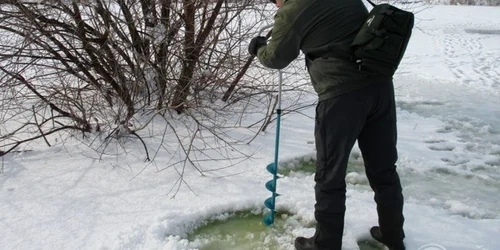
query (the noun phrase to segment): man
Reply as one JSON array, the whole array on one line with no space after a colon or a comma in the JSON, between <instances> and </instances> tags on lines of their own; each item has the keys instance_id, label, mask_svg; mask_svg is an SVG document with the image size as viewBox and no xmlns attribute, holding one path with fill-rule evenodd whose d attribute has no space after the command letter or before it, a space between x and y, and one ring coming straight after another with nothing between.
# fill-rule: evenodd
<instances>
[{"instance_id":1,"label":"man","mask_svg":"<svg viewBox=\"0 0 500 250\"><path fill-rule=\"evenodd\" d=\"M349 46L360 28L367 19L368 12L361 0L271 0L279 8L275 17L272 37L268 44L264 37L255 37L249 45L249 53L257 56L262 64L270 68L283 69L298 56L301 50L306 56L306 63L313 86L318 95L319 100L316 110L315 137L317 152L317 161L315 179L315 218L317 222L315 235L310 238L298 237L295 242L296 250L341 250L344 223L346 191L345 176L349 156L356 139L362 153L367 176L375 195L380 226L373 227L370 231L373 237L393 250L405 250L403 225L404 221L402 188L396 168L397 154L396 143L397 135L394 90L391 76L385 76L377 72L371 72L358 65Z\"/></svg>"}]
</instances>

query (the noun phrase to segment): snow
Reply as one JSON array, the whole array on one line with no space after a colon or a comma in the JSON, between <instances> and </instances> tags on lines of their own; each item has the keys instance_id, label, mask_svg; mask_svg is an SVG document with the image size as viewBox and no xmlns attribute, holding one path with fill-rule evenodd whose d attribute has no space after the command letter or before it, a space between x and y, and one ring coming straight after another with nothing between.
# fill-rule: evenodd
<instances>
[{"instance_id":1,"label":"snow","mask_svg":"<svg viewBox=\"0 0 500 250\"><path fill-rule=\"evenodd\" d=\"M399 133L399 170L404 188L407 243L408 249L449 249L453 250L500 249L500 195L500 66L500 9L492 7L434 6L417 13L418 23L400 71L395 78ZM61 146L46 148L43 143L28 145L34 150L2 156L0 180L0 249L161 249L176 250L193 248L195 244L187 240L187 234L210 218L227 216L230 211L245 211L264 212L263 201L270 195L263 185L272 176L264 169L274 156L274 132L271 126L268 132L258 137L251 145L237 147L254 156L230 168L210 172L203 177L195 170L186 167L185 178L190 187L182 186L176 195L169 190L177 188L178 175L175 168L164 169L173 158L168 155L156 155L156 166L145 163L144 152L138 147L123 154L120 145L110 145L109 154L102 155L72 140ZM357 240L368 237L368 229L377 223L373 194L367 186L364 173L351 172L347 178L349 183L344 241L344 250L357 250ZM277 208L294 214L302 222L293 224L289 238L312 235L315 231L306 225L314 221L313 210L314 202L312 174L291 174L278 180L278 193L283 194L278 199ZM313 131L314 121L296 112L283 116L280 160L294 167L293 159L303 157L305 162L314 158ZM202 163L208 170L220 167L217 161ZM314 106L301 112L313 116ZM283 249L293 249L290 241L283 243ZM359 150L354 148L353 157L359 156Z\"/></svg>"}]
</instances>

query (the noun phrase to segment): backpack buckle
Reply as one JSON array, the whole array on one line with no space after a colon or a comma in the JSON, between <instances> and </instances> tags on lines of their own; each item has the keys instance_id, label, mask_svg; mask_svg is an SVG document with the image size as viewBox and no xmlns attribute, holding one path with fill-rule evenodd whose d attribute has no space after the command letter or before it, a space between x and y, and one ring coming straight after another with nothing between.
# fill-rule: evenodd
<instances>
[{"instance_id":1,"label":"backpack buckle","mask_svg":"<svg viewBox=\"0 0 500 250\"><path fill-rule=\"evenodd\" d=\"M387 11L386 9L384 13L388 15L393 15L395 11L392 9L387 9Z\"/></svg>"},{"instance_id":2,"label":"backpack buckle","mask_svg":"<svg viewBox=\"0 0 500 250\"><path fill-rule=\"evenodd\" d=\"M355 61L358 65L358 70L361 71L362 65L363 64L363 60L362 59L358 59Z\"/></svg>"},{"instance_id":3,"label":"backpack buckle","mask_svg":"<svg viewBox=\"0 0 500 250\"><path fill-rule=\"evenodd\" d=\"M374 30L373 32L376 36L381 37L382 37L387 33L386 31L382 29L377 29L379 30Z\"/></svg>"}]
</instances>

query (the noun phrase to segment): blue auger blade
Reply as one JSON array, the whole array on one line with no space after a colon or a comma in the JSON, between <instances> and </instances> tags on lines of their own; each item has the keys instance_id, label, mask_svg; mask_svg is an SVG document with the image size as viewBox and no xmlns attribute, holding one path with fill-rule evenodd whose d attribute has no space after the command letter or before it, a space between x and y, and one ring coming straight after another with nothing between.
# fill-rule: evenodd
<instances>
[{"instance_id":1,"label":"blue auger blade","mask_svg":"<svg viewBox=\"0 0 500 250\"><path fill-rule=\"evenodd\" d=\"M271 198L266 199L264 203L267 208L271 210L274 210L275 208L275 198L273 197L269 197Z\"/></svg>"},{"instance_id":2,"label":"blue auger blade","mask_svg":"<svg viewBox=\"0 0 500 250\"><path fill-rule=\"evenodd\" d=\"M276 180L273 179L273 180L268 181L265 185L266 187L269 191L274 193L276 190Z\"/></svg>"},{"instance_id":3,"label":"blue auger blade","mask_svg":"<svg viewBox=\"0 0 500 250\"><path fill-rule=\"evenodd\" d=\"M266 169L267 169L268 172L274 175L278 174L277 173L277 168L275 163L272 163L268 165Z\"/></svg>"},{"instance_id":4,"label":"blue auger blade","mask_svg":"<svg viewBox=\"0 0 500 250\"><path fill-rule=\"evenodd\" d=\"M272 213L267 215L263 218L264 225L265 224L267 226L269 226L273 224L274 222L274 217Z\"/></svg>"}]
</instances>

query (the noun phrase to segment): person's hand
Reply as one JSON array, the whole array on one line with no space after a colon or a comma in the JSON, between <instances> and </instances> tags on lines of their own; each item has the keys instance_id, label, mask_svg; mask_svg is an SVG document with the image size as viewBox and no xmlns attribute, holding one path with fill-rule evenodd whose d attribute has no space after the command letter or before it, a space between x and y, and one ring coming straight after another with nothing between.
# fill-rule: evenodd
<instances>
[{"instance_id":1,"label":"person's hand","mask_svg":"<svg viewBox=\"0 0 500 250\"><path fill-rule=\"evenodd\" d=\"M267 45L267 40L266 38L262 36L258 36L258 37L253 38L250 43L248 49L249 54L255 56L256 56L259 48Z\"/></svg>"}]
</instances>

